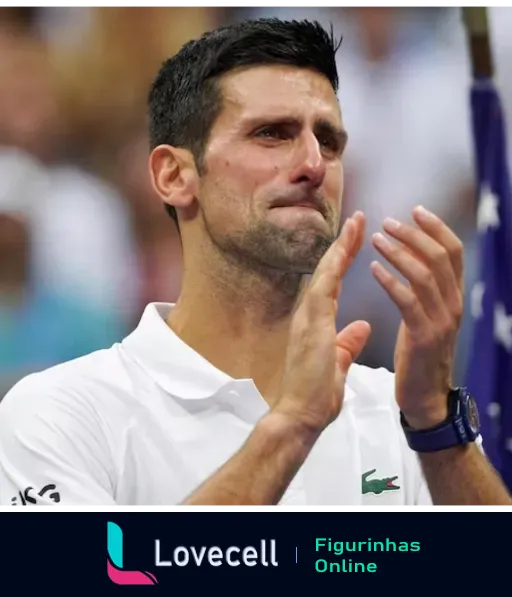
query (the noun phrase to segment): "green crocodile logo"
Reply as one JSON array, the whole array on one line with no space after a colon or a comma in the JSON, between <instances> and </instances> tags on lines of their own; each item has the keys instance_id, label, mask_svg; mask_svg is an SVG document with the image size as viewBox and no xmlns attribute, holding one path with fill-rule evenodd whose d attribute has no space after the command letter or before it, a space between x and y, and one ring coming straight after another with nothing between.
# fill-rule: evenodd
<instances>
[{"instance_id":1,"label":"green crocodile logo","mask_svg":"<svg viewBox=\"0 0 512 597\"><path fill-rule=\"evenodd\" d=\"M384 478L382 479L376 479L368 480L368 477L372 475L376 472L376 469L373 469L362 474L362 493L364 494L369 493L380 494L385 491L391 491L400 489L401 488L393 483L398 477L398 476Z\"/></svg>"}]
</instances>

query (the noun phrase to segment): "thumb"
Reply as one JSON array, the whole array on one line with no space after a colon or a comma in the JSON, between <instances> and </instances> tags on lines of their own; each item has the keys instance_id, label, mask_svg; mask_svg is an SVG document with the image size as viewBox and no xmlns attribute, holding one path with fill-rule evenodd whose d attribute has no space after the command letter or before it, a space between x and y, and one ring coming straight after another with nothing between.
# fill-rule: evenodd
<instances>
[{"instance_id":1,"label":"thumb","mask_svg":"<svg viewBox=\"0 0 512 597\"><path fill-rule=\"evenodd\" d=\"M344 377L347 373L351 365L359 355L363 349L371 333L371 328L369 323L365 321L356 321L351 323L338 333L336 338L337 354L337 362L339 370Z\"/></svg>"}]
</instances>

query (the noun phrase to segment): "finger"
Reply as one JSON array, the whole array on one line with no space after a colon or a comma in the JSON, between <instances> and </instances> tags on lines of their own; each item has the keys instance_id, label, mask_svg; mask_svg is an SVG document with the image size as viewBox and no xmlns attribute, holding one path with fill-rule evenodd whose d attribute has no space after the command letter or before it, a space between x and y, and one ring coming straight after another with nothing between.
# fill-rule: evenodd
<instances>
[{"instance_id":1,"label":"finger","mask_svg":"<svg viewBox=\"0 0 512 597\"><path fill-rule=\"evenodd\" d=\"M339 236L332 244L323 256L318 265L312 277L309 288L306 294L309 296L315 296L319 295L337 299L341 279L346 272L351 262L352 248L356 239L356 233L355 224L350 217L345 222Z\"/></svg>"},{"instance_id":2,"label":"finger","mask_svg":"<svg viewBox=\"0 0 512 597\"><path fill-rule=\"evenodd\" d=\"M435 319L445 312L445 306L435 279L433 274L427 266L399 246L391 242L379 233L375 233L372 238L373 243L377 250L407 279L428 316Z\"/></svg>"},{"instance_id":3,"label":"finger","mask_svg":"<svg viewBox=\"0 0 512 597\"><path fill-rule=\"evenodd\" d=\"M384 230L391 236L400 242L410 255L417 255L429 267L436 279L440 293L445 303L450 305L450 312L455 311L458 306L458 300L459 290L454 270L446 248L423 231L413 226L399 222L391 218L385 218L383 225Z\"/></svg>"},{"instance_id":4,"label":"finger","mask_svg":"<svg viewBox=\"0 0 512 597\"><path fill-rule=\"evenodd\" d=\"M346 220L351 220L353 228L351 232L352 236L346 246L349 254L350 264L359 252L362 246L364 241L366 221L364 214L360 211L356 211L351 217Z\"/></svg>"},{"instance_id":5,"label":"finger","mask_svg":"<svg viewBox=\"0 0 512 597\"><path fill-rule=\"evenodd\" d=\"M355 222L356 228L356 238L353 249L353 253L354 257L358 254L362 247L365 239L366 223L366 219L362 211L356 211L352 217L353 221Z\"/></svg>"},{"instance_id":6,"label":"finger","mask_svg":"<svg viewBox=\"0 0 512 597\"><path fill-rule=\"evenodd\" d=\"M387 293L390 298L397 306L407 327L411 329L417 329L431 324L425 312L411 288L409 288L389 272L383 265L376 261L371 263L371 271L377 281Z\"/></svg>"},{"instance_id":7,"label":"finger","mask_svg":"<svg viewBox=\"0 0 512 597\"><path fill-rule=\"evenodd\" d=\"M350 219L353 221L355 231L352 245L347 256L347 260L344 271L340 277L338 282L335 300L336 304L342 288L343 277L353 262L360 250L364 242L366 219L362 211L356 211Z\"/></svg>"},{"instance_id":8,"label":"finger","mask_svg":"<svg viewBox=\"0 0 512 597\"><path fill-rule=\"evenodd\" d=\"M444 247L448 253L455 275L459 289L463 287L463 243L451 229L439 218L431 212L420 206L413 210L413 217L415 221L420 227L423 230L436 241Z\"/></svg>"},{"instance_id":9,"label":"finger","mask_svg":"<svg viewBox=\"0 0 512 597\"><path fill-rule=\"evenodd\" d=\"M458 283L456 283L454 293L448 293L448 302L443 295L443 300L445 301L449 312L456 314L462 312L464 299L464 286L460 287ZM414 258L418 259L426 265L428 265L423 256L414 251L414 250L403 243L399 242L397 243L403 250ZM455 271L454 273L454 279L455 277Z\"/></svg>"},{"instance_id":10,"label":"finger","mask_svg":"<svg viewBox=\"0 0 512 597\"><path fill-rule=\"evenodd\" d=\"M340 371L343 375L346 375L350 366L357 358L363 349L371 333L371 328L369 323L365 321L355 321L348 325L338 333L336 338L337 352L337 360Z\"/></svg>"}]
</instances>

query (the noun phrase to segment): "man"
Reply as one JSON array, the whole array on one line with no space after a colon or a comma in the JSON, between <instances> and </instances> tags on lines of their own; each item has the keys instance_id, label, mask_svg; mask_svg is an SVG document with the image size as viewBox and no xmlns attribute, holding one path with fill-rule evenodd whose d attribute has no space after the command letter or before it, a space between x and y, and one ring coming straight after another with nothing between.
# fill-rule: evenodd
<instances>
[{"instance_id":1,"label":"man","mask_svg":"<svg viewBox=\"0 0 512 597\"><path fill-rule=\"evenodd\" d=\"M461 242L437 217L421 209L414 212L415 225L386 222L385 229L399 244L377 235L372 241L382 255L411 282L407 287L383 266L373 265L372 274L400 310L403 318L396 346L396 374L352 364L371 333L367 322L355 321L337 334L334 320L341 279L364 241L364 215L357 213L339 229L343 180L342 157L347 137L337 99L336 43L317 23L262 20L220 29L188 44L161 68L150 94L151 182L180 227L184 264L182 291L176 305L149 304L137 329L120 344L22 380L0 404L0 489L2 503L125 504L474 504L510 504L508 493L478 446L478 426L471 399L450 387L453 350L462 308Z\"/></svg>"}]
</instances>

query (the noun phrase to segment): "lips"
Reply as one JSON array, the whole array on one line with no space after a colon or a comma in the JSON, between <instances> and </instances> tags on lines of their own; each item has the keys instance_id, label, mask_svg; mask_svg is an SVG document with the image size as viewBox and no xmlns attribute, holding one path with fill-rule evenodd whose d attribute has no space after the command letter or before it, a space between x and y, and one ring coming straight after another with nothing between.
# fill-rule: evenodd
<instances>
[{"instance_id":1,"label":"lips","mask_svg":"<svg viewBox=\"0 0 512 597\"><path fill-rule=\"evenodd\" d=\"M273 208L294 207L300 207L312 209L319 212L320 214L324 216L324 211L322 208L321 204L315 202L307 201L282 200L281 200L278 200L270 206Z\"/></svg>"},{"instance_id":2,"label":"lips","mask_svg":"<svg viewBox=\"0 0 512 597\"><path fill-rule=\"evenodd\" d=\"M299 203L297 204L292 204L291 207L303 207L313 209L319 211L320 211L316 205L309 203Z\"/></svg>"}]
</instances>

